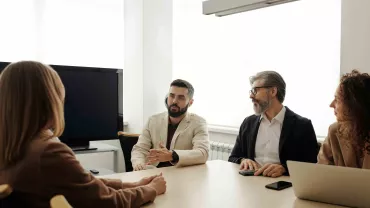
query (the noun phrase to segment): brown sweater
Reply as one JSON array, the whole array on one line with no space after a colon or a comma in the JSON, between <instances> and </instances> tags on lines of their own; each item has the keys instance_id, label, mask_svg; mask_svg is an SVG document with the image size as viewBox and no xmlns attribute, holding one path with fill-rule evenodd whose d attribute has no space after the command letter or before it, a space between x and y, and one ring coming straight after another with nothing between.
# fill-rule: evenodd
<instances>
[{"instance_id":1,"label":"brown sweater","mask_svg":"<svg viewBox=\"0 0 370 208\"><path fill-rule=\"evenodd\" d=\"M56 139L38 139L32 142L25 155L24 159L14 166L6 169L0 169L0 184L10 184L19 195L20 199L30 205L27 207L50 207L49 202L52 197L58 194L64 195L70 204L74 207L81 207L85 208L92 207L102 208L129 207L138 207L147 202L154 201L156 195L156 191L148 186L132 187L132 183L124 183L119 180L98 179L85 171L77 160L74 154L70 148Z\"/></svg>"},{"instance_id":2,"label":"brown sweater","mask_svg":"<svg viewBox=\"0 0 370 208\"><path fill-rule=\"evenodd\" d=\"M329 131L328 136L325 140L322 146L318 155L318 163L321 164L334 165L339 166L352 167L357 168L370 169L370 155L365 152L363 157L359 157L354 147L348 140L344 138L340 138L338 134L338 123L334 123L329 127Z\"/></svg>"}]
</instances>

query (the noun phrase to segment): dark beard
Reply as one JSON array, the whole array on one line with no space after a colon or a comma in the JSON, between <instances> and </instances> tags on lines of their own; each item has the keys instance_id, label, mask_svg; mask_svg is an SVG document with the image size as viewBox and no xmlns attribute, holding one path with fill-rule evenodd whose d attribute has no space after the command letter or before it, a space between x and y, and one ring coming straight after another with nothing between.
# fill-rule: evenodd
<instances>
[{"instance_id":1,"label":"dark beard","mask_svg":"<svg viewBox=\"0 0 370 208\"><path fill-rule=\"evenodd\" d=\"M173 104L169 106L167 104L167 107L168 113L170 117L176 118L181 116L187 112L189 104L186 105L185 108L180 109L178 112L173 112L171 111L171 107L176 106L174 107L180 108L175 104Z\"/></svg>"}]
</instances>

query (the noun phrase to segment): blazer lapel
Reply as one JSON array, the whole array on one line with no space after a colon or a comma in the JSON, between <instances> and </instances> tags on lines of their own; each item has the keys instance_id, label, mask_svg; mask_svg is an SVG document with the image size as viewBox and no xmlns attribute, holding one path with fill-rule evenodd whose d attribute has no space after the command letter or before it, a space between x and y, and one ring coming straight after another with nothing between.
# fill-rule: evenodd
<instances>
[{"instance_id":1,"label":"blazer lapel","mask_svg":"<svg viewBox=\"0 0 370 208\"><path fill-rule=\"evenodd\" d=\"M159 143L163 142L162 143L165 147L167 142L168 125L168 118L169 120L168 114L165 114L160 123L158 127L160 130L160 136L158 144L157 143L158 147L156 148L159 148ZM156 145L155 143L154 145Z\"/></svg>"},{"instance_id":2,"label":"blazer lapel","mask_svg":"<svg viewBox=\"0 0 370 208\"><path fill-rule=\"evenodd\" d=\"M261 116L257 116L255 121L253 122L251 127L251 131L249 135L248 141L248 155L247 153L248 158L250 158L254 159L256 154L256 145L258 130L260 126L261 120Z\"/></svg>"},{"instance_id":3,"label":"blazer lapel","mask_svg":"<svg viewBox=\"0 0 370 208\"><path fill-rule=\"evenodd\" d=\"M179 124L179 125L176 130L173 137L170 145L170 149L174 149L175 144L178 137L184 130L186 130L190 122L190 116L188 112L186 115Z\"/></svg>"},{"instance_id":4,"label":"blazer lapel","mask_svg":"<svg viewBox=\"0 0 370 208\"><path fill-rule=\"evenodd\" d=\"M286 111L282 128L280 137L279 146L279 155L282 151L282 149L286 141L290 134L292 129L295 128L291 125L293 125L295 120L293 112L287 107L286 106Z\"/></svg>"},{"instance_id":5,"label":"blazer lapel","mask_svg":"<svg viewBox=\"0 0 370 208\"><path fill-rule=\"evenodd\" d=\"M259 128L260 122L260 120L261 116L257 116L255 121L251 124L251 129L248 140L248 155L247 153L248 158L250 158L254 159L255 157L255 148L257 136Z\"/></svg>"}]
</instances>

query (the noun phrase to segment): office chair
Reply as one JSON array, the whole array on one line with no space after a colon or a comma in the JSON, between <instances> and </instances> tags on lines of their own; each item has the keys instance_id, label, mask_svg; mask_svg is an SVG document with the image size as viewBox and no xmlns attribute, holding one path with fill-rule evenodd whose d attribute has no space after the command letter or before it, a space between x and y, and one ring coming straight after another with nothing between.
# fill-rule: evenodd
<instances>
[{"instance_id":1,"label":"office chair","mask_svg":"<svg viewBox=\"0 0 370 208\"><path fill-rule=\"evenodd\" d=\"M131 161L131 152L133 147L137 142L140 135L141 134L133 134L120 131L119 130L118 135L119 139L125 160L126 172L132 172L133 170L132 164ZM164 103L167 109L167 104L168 94L165 96Z\"/></svg>"},{"instance_id":2,"label":"office chair","mask_svg":"<svg viewBox=\"0 0 370 208\"><path fill-rule=\"evenodd\" d=\"M50 201L51 208L72 208L71 206L63 195L57 195L53 197Z\"/></svg>"},{"instance_id":3,"label":"office chair","mask_svg":"<svg viewBox=\"0 0 370 208\"><path fill-rule=\"evenodd\" d=\"M317 142L318 146L317 147L317 154L318 154L321 148L322 144L321 142Z\"/></svg>"},{"instance_id":4,"label":"office chair","mask_svg":"<svg viewBox=\"0 0 370 208\"><path fill-rule=\"evenodd\" d=\"M0 199L3 199L9 196L13 191L11 187L7 184L4 184L0 185Z\"/></svg>"},{"instance_id":5,"label":"office chair","mask_svg":"<svg viewBox=\"0 0 370 208\"><path fill-rule=\"evenodd\" d=\"M26 207L20 200L16 200L18 199L18 193L14 191L13 190L11 186L7 184L4 184L0 185L0 208L4 208L19 207Z\"/></svg>"},{"instance_id":6,"label":"office chair","mask_svg":"<svg viewBox=\"0 0 370 208\"><path fill-rule=\"evenodd\" d=\"M3 208L28 207L27 205L18 198L19 193L13 190L11 186L7 184L2 184L4 185L0 185L0 208ZM56 195L58 196L53 197L50 202L51 208L72 208L67 201L64 196L60 195Z\"/></svg>"},{"instance_id":7,"label":"office chair","mask_svg":"<svg viewBox=\"0 0 370 208\"><path fill-rule=\"evenodd\" d=\"M125 162L126 170L126 172L132 172L133 170L132 164L131 161L131 152L133 147L137 142L140 135L141 134L132 134L120 131L118 134L119 139L123 153Z\"/></svg>"}]
</instances>

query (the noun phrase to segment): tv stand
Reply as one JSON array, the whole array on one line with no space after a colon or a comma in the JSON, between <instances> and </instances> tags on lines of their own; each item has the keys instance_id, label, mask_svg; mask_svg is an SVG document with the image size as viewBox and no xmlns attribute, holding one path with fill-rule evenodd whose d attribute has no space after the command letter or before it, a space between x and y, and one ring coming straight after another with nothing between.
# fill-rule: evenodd
<instances>
[{"instance_id":1,"label":"tv stand","mask_svg":"<svg viewBox=\"0 0 370 208\"><path fill-rule=\"evenodd\" d=\"M74 151L91 150L90 147L90 141L88 141L84 140L84 141L73 140L71 141L65 141L66 146L67 145Z\"/></svg>"},{"instance_id":2,"label":"tv stand","mask_svg":"<svg viewBox=\"0 0 370 208\"><path fill-rule=\"evenodd\" d=\"M69 148L73 149L72 150L76 152L77 151L88 151L97 150L97 147L89 146L73 146Z\"/></svg>"},{"instance_id":3,"label":"tv stand","mask_svg":"<svg viewBox=\"0 0 370 208\"><path fill-rule=\"evenodd\" d=\"M90 154L95 153L112 152L113 154L113 160L114 172L118 173L119 172L118 167L119 166L118 161L119 153L120 149L114 146L100 142L92 142L92 144L85 145L79 146L75 145L70 147L74 152L76 154ZM69 144L67 143L67 145L71 145Z\"/></svg>"}]
</instances>

